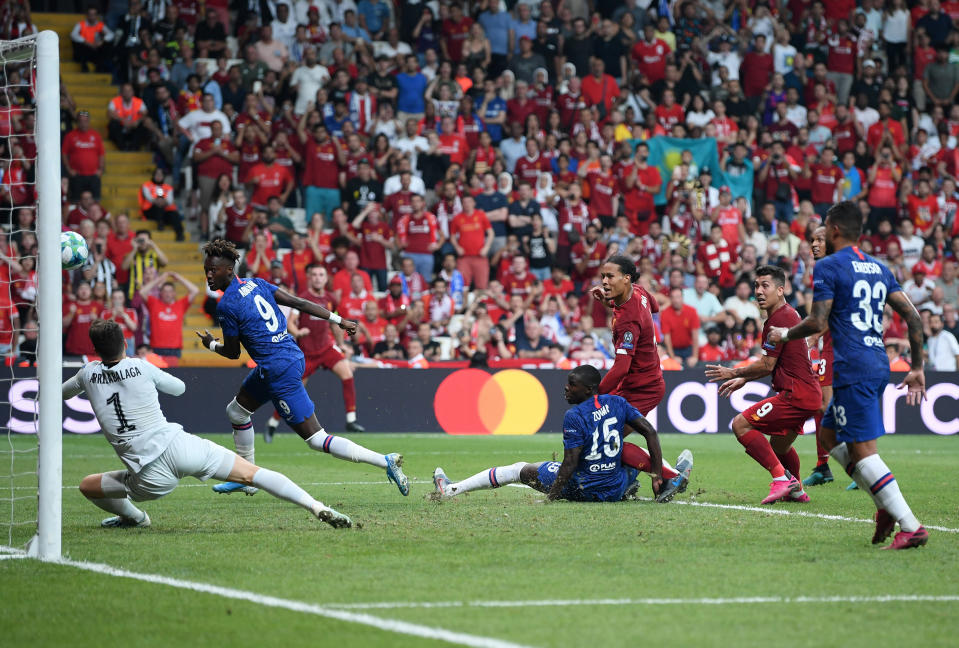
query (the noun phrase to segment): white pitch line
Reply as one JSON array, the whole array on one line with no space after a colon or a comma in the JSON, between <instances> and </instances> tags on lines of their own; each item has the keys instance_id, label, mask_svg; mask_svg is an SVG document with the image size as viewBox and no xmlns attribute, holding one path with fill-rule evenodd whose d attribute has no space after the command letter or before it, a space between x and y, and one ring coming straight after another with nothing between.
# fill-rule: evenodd
<instances>
[{"instance_id":1,"label":"white pitch line","mask_svg":"<svg viewBox=\"0 0 959 648\"><path fill-rule=\"evenodd\" d=\"M675 598L671 599L649 598L568 599L542 600L495 600L412 602L387 602L335 604L327 602L326 606L346 610L393 609L438 608L498 608L592 606L659 605L709 605L772 604L815 604L838 603L866 604L868 603L925 602L954 603L959 601L959 595L905 595L861 596L831 596L815 597L807 596L791 597L769 596L714 598Z\"/></svg>"},{"instance_id":2,"label":"white pitch line","mask_svg":"<svg viewBox=\"0 0 959 648\"><path fill-rule=\"evenodd\" d=\"M219 586L207 583L183 580L160 575L135 572L103 564L72 560L64 558L50 563L120 578L124 578L212 595L230 599L246 601L257 605L283 609L371 627L383 631L441 641L473 648L530 648L513 642L393 619L387 619L311 603L265 595L254 592ZM12 552L4 555L24 555L13 547L0 547L1 552Z\"/></svg>"}]
</instances>

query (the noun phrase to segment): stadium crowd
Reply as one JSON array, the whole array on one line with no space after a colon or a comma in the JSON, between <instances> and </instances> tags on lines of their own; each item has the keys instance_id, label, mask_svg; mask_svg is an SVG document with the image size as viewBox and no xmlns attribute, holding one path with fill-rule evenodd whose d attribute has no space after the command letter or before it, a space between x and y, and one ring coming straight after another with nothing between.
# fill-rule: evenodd
<instances>
[{"instance_id":1,"label":"stadium crowd","mask_svg":"<svg viewBox=\"0 0 959 648\"><path fill-rule=\"evenodd\" d=\"M127 329L131 350L148 341L159 356L179 355L181 321L200 289L179 275L165 273L166 254L137 223L144 218L203 239L225 237L245 251L242 272L306 292L308 266L320 264L341 315L360 321L360 334L343 344L355 363L520 359L559 366L610 361L608 309L588 296L603 260L615 252L633 257L642 275L636 280L657 297L663 368L674 369L703 362L743 362L758 354L762 316L752 296L752 270L764 263L780 264L791 279L788 299L803 315L810 301L814 264L809 241L829 205L842 198L859 202L865 225L861 248L886 262L923 314L931 369L955 371L959 352L959 235L957 177L959 170L959 2L888 0L686 1L608 0L509 1L273 0L112 0L102 9L92 5L71 34L75 59L87 69L111 72L120 89L106 109L109 131L97 134L63 89L64 226L80 231L90 243L92 261L69 279L73 297L65 309L66 353L88 354L86 329L95 317L115 317ZM35 246L28 166L33 126L29 92L19 69L8 68L0 105L3 179L0 194L13 229L0 240L0 265L20 307L2 311L30 324ZM151 150L158 169L140 189L140 213L111 215L99 205L104 136L124 150ZM665 182L650 155L659 136L715 143L718 165L711 169L683 149ZM5 38L31 33L28 5L14 0L0 18ZM888 312L885 335L891 364L903 370L904 326ZM215 318L216 295L207 292L205 311ZM175 283L183 284L187 296L176 300Z\"/></svg>"}]
</instances>

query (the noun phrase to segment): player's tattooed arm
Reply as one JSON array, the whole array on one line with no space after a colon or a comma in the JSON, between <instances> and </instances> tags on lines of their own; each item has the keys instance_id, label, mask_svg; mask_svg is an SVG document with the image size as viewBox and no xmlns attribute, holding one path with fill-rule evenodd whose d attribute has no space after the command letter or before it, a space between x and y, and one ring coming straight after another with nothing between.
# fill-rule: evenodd
<instances>
[{"instance_id":1,"label":"player's tattooed arm","mask_svg":"<svg viewBox=\"0 0 959 648\"><path fill-rule=\"evenodd\" d=\"M559 499L565 487L576 468L578 464L582 448L566 448L564 452L564 457L554 482L547 494L546 501L549 502Z\"/></svg>"},{"instance_id":2,"label":"player's tattooed arm","mask_svg":"<svg viewBox=\"0 0 959 648\"><path fill-rule=\"evenodd\" d=\"M630 427L645 438L647 447L650 457L650 464L653 468L652 479L652 488L654 495L658 494L663 481L662 468L663 463L661 446L658 438L658 434L646 418L639 417L627 422L627 429L623 432L628 434Z\"/></svg>"},{"instance_id":3,"label":"player's tattooed arm","mask_svg":"<svg viewBox=\"0 0 959 648\"><path fill-rule=\"evenodd\" d=\"M357 323L354 321L341 318L322 306L311 301L295 296L280 288L274 294L274 298L278 305L287 306L320 318L330 320L351 335L355 335Z\"/></svg>"},{"instance_id":4,"label":"player's tattooed arm","mask_svg":"<svg viewBox=\"0 0 959 648\"><path fill-rule=\"evenodd\" d=\"M925 383L923 367L923 340L922 321L914 305L903 291L896 291L888 295L887 302L903 319L907 325L911 354L911 369L898 388L907 387L907 402L911 405L919 404L925 397Z\"/></svg>"},{"instance_id":5,"label":"player's tattooed arm","mask_svg":"<svg viewBox=\"0 0 959 648\"><path fill-rule=\"evenodd\" d=\"M727 397L750 381L764 377L772 373L777 361L775 357L764 355L758 360L743 367L735 368L730 368L719 365L707 365L705 372L710 382L723 382L719 389L719 395Z\"/></svg>"},{"instance_id":6,"label":"player's tattooed arm","mask_svg":"<svg viewBox=\"0 0 959 648\"><path fill-rule=\"evenodd\" d=\"M829 315L831 311L833 300L828 299L813 302L810 314L795 326L787 330L783 327L775 327L770 330L767 340L775 345L785 341L794 340L808 337L814 334L819 334L828 328Z\"/></svg>"}]
</instances>

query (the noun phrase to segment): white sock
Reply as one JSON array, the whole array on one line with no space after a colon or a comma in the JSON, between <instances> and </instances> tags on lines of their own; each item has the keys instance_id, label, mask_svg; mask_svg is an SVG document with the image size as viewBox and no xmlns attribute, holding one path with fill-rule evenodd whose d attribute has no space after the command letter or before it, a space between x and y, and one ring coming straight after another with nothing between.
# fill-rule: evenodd
<instances>
[{"instance_id":1,"label":"white sock","mask_svg":"<svg viewBox=\"0 0 959 648\"><path fill-rule=\"evenodd\" d=\"M351 461L357 463L365 463L386 469L386 460L384 455L374 452L347 439L330 435L321 430L305 441L314 450L328 453L340 459Z\"/></svg>"},{"instance_id":2,"label":"white sock","mask_svg":"<svg viewBox=\"0 0 959 648\"><path fill-rule=\"evenodd\" d=\"M346 412L346 419L347 423L351 423L355 422L357 417L355 411L351 412Z\"/></svg>"},{"instance_id":3,"label":"white sock","mask_svg":"<svg viewBox=\"0 0 959 648\"><path fill-rule=\"evenodd\" d=\"M300 506L315 513L318 508L324 506L282 473L263 468L259 468L253 476L252 484L278 498Z\"/></svg>"},{"instance_id":4,"label":"white sock","mask_svg":"<svg viewBox=\"0 0 959 648\"><path fill-rule=\"evenodd\" d=\"M838 444L832 448L829 453L851 477L853 467L846 443L843 442Z\"/></svg>"},{"instance_id":5,"label":"white sock","mask_svg":"<svg viewBox=\"0 0 959 648\"><path fill-rule=\"evenodd\" d=\"M279 425L280 420L271 416L268 420L267 425L269 427L272 429L276 429Z\"/></svg>"},{"instance_id":6,"label":"white sock","mask_svg":"<svg viewBox=\"0 0 959 648\"><path fill-rule=\"evenodd\" d=\"M920 525L902 495L894 476L879 455L875 454L864 458L856 464L856 474L862 475L865 486L861 483L859 488L866 488L873 496L878 508L885 509L892 517L898 521L903 531L911 532L917 530Z\"/></svg>"},{"instance_id":7,"label":"white sock","mask_svg":"<svg viewBox=\"0 0 959 648\"><path fill-rule=\"evenodd\" d=\"M255 435L252 421L248 421L247 423L239 425L233 423L233 433L235 445L235 450L238 455L251 463L255 463L254 458L254 441Z\"/></svg>"},{"instance_id":8,"label":"white sock","mask_svg":"<svg viewBox=\"0 0 959 648\"><path fill-rule=\"evenodd\" d=\"M103 510L120 516L121 517L138 522L143 520L146 514L135 506L128 498L102 498L96 499L90 498L89 501Z\"/></svg>"},{"instance_id":9,"label":"white sock","mask_svg":"<svg viewBox=\"0 0 959 648\"><path fill-rule=\"evenodd\" d=\"M462 481L451 484L448 491L453 495L471 491L492 488L497 488L509 484L519 482L522 468L526 465L525 461L506 466L492 468L481 472Z\"/></svg>"}]
</instances>

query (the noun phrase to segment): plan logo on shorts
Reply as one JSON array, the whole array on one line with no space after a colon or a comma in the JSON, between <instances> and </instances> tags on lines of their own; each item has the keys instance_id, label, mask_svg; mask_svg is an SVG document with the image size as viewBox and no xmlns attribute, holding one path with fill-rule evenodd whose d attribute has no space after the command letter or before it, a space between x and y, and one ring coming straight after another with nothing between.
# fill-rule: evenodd
<instances>
[{"instance_id":1,"label":"plan logo on shorts","mask_svg":"<svg viewBox=\"0 0 959 648\"><path fill-rule=\"evenodd\" d=\"M624 333L620 348L625 349L633 349L633 336L632 332L628 331Z\"/></svg>"}]
</instances>

